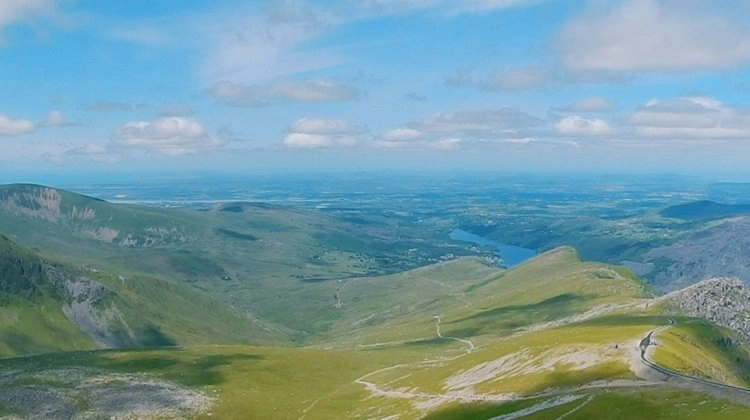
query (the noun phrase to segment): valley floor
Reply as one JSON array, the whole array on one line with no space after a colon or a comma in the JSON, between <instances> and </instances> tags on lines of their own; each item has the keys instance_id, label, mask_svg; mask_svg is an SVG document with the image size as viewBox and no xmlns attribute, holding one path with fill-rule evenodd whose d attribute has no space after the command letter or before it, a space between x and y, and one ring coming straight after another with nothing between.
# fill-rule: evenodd
<instances>
[{"instance_id":1,"label":"valley floor","mask_svg":"<svg viewBox=\"0 0 750 420\"><path fill-rule=\"evenodd\" d=\"M658 316L639 316L615 311L593 319L535 329L475 348L468 339L459 341L433 332L438 339L428 345L405 342L365 349L339 349L232 346L198 346L178 348L76 352L4 359L0 380L0 416L14 418L98 418L104 416L151 418L175 417L324 419L329 418L475 418L479 419L550 418L706 418L738 419L750 416L748 393L719 387L679 375L665 375L640 358L641 347L646 337L658 344L669 319ZM608 328L590 328L607 323ZM604 349L598 342L610 343Z\"/></svg>"}]
</instances>

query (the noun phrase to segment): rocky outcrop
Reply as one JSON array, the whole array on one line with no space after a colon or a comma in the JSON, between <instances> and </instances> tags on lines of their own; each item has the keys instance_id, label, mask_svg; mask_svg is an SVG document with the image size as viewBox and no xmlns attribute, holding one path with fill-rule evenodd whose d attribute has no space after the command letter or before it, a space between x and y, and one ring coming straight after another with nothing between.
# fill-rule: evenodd
<instances>
[{"instance_id":1,"label":"rocky outcrop","mask_svg":"<svg viewBox=\"0 0 750 420\"><path fill-rule=\"evenodd\" d=\"M62 220L74 221L77 220L92 220L96 218L96 211L88 207L80 208L73 206L67 209L62 208L63 196L59 191L52 188L30 185L17 186L16 190L9 190L3 191L0 195L0 208L11 214L43 219L52 222L58 222Z\"/></svg>"},{"instance_id":2,"label":"rocky outcrop","mask_svg":"<svg viewBox=\"0 0 750 420\"><path fill-rule=\"evenodd\" d=\"M676 291L664 296L665 300L673 305L678 312L688 316L704 318L716 324L733 330L744 343L750 343L750 290L739 278L715 278L706 280L681 290Z\"/></svg>"},{"instance_id":3,"label":"rocky outcrop","mask_svg":"<svg viewBox=\"0 0 750 420\"><path fill-rule=\"evenodd\" d=\"M74 270L49 262L18 246L0 234L0 294L26 300L33 305L37 299L43 297L52 298L59 303L65 316L83 332L98 344L104 347L120 347L137 343L137 338L126 322L115 302L116 295L114 291Z\"/></svg>"},{"instance_id":4,"label":"rocky outcrop","mask_svg":"<svg viewBox=\"0 0 750 420\"><path fill-rule=\"evenodd\" d=\"M665 291L673 291L701 280L722 276L738 277L746 282L750 283L750 225L750 217L739 217L723 220L689 237L681 239L671 244L654 248L643 255L641 262L649 265L651 270L639 273L658 289Z\"/></svg>"},{"instance_id":5,"label":"rocky outcrop","mask_svg":"<svg viewBox=\"0 0 750 420\"><path fill-rule=\"evenodd\" d=\"M0 222L5 232L18 237L29 234L29 226L34 231L39 224L50 223L60 226L60 232L68 232L74 238L94 239L104 243L126 247L137 247L146 248L172 244L181 244L190 241L193 237L188 226L175 222L172 218L156 211L141 210L133 212L126 208L116 206L98 199L43 186L27 184L0 185ZM46 230L50 226L40 226Z\"/></svg>"}]
</instances>

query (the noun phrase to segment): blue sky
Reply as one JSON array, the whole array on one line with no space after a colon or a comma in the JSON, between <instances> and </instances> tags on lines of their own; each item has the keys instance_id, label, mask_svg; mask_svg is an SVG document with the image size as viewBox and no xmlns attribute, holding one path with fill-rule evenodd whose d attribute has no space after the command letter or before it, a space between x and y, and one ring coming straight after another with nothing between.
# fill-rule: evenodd
<instances>
[{"instance_id":1,"label":"blue sky","mask_svg":"<svg viewBox=\"0 0 750 420\"><path fill-rule=\"evenodd\" d=\"M388 169L469 169L513 171L748 173L750 154L750 5L747 1L675 0L580 1L576 0L352 0L348 1L2 0L0 8L0 168L6 174L31 170L62 174L92 172L321 170Z\"/></svg>"}]
</instances>

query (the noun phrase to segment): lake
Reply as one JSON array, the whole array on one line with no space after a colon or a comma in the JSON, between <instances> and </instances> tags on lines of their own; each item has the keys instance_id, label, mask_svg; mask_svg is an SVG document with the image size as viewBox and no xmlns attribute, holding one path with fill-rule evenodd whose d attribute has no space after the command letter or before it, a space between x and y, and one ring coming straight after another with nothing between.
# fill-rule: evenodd
<instances>
[{"instance_id":1,"label":"lake","mask_svg":"<svg viewBox=\"0 0 750 420\"><path fill-rule=\"evenodd\" d=\"M455 229L448 236L454 240L473 243L480 246L491 246L495 248L494 254L501 259L500 266L509 268L519 264L537 255L536 251L532 249L511 245L485 238L475 234L459 229Z\"/></svg>"}]
</instances>

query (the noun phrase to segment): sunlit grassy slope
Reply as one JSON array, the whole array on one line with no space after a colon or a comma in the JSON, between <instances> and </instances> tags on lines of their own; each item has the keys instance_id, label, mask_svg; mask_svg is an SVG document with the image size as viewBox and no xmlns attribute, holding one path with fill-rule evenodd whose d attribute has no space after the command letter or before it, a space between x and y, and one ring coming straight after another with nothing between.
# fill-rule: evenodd
<instances>
[{"instance_id":1,"label":"sunlit grassy slope","mask_svg":"<svg viewBox=\"0 0 750 420\"><path fill-rule=\"evenodd\" d=\"M378 275L398 267L397 256L387 270L370 256L401 252L388 244L325 215L243 204L205 213L118 206L29 185L0 188L0 227L29 248L4 243L10 257L44 262L105 286L111 293L98 305L114 314L122 337L136 336L122 346L177 345L181 347L63 353L2 360L0 387L19 372L42 372L40 383L10 383L12 387L34 386L55 394L55 388L72 386L70 381L55 380L55 376L78 371L76 378L87 384L113 374L137 374L186 386L214 398L207 415L216 418L489 418L522 410L530 418L653 418L750 418L748 408L693 391L645 384L638 376L638 342L646 333L668 322L645 285L627 270L580 260L573 249L562 246L512 269L503 271L476 258L463 258L394 274ZM66 298L37 278L6 271L1 278L22 280L4 283L0 313L0 356L63 350L91 349L97 346L62 311ZM677 317L678 324L656 335L655 360L683 372L739 384L747 379L746 349L730 343L731 333L701 321ZM84 408L93 403L79 394L71 405ZM24 414L0 403L0 416Z\"/></svg>"},{"instance_id":2,"label":"sunlit grassy slope","mask_svg":"<svg viewBox=\"0 0 750 420\"><path fill-rule=\"evenodd\" d=\"M488 267L479 260L465 259L397 275L379 278L351 280L339 286L343 307L341 318L336 328L347 333L336 342L366 344L419 340L433 337L435 332L435 316L440 316L443 335L457 337L472 337L480 343L523 330L530 325L560 320L608 304L612 306L625 304L646 296L647 288L625 271L611 268L602 264L581 262L572 248L563 247L543 254L511 270L502 271Z\"/></svg>"},{"instance_id":3,"label":"sunlit grassy slope","mask_svg":"<svg viewBox=\"0 0 750 420\"><path fill-rule=\"evenodd\" d=\"M79 366L84 373L82 381L117 373L137 373L187 386L214 398L206 417L231 418L384 418L488 418L527 409L529 418L593 418L606 414L612 418L720 418L741 418L750 414L748 408L694 391L642 384L634 372L637 343L647 332L668 322L653 305L648 309L645 287L626 272L599 264L581 262L569 247L546 253L513 270L500 271L473 259L463 259L391 276L345 280L336 284L343 305L329 313L310 313L312 319L334 319L314 347L266 347L191 345L181 348L117 351L80 352L4 360L4 369L16 372L31 371L48 372L46 378ZM706 336L681 319L674 331L664 330L660 345L666 351L681 352L685 342L698 342L714 356L718 367L735 355L715 343L725 332ZM128 293L156 294L162 302L169 302L168 289L148 290L150 282L143 278L117 290L128 300ZM443 338L437 337L435 315L440 315ZM158 313L157 308L144 303L137 311ZM190 343L189 333L166 330ZM53 380L33 386L67 386ZM666 340L672 332L681 336L674 344ZM196 331L217 324L207 320L207 325L193 325ZM101 281L111 285L122 280L112 277ZM12 413L11 408L0 405L0 413ZM320 283L309 286L331 292ZM728 372L737 366L724 364ZM176 325L178 317L166 323Z\"/></svg>"},{"instance_id":4,"label":"sunlit grassy slope","mask_svg":"<svg viewBox=\"0 0 750 420\"><path fill-rule=\"evenodd\" d=\"M655 339L657 345L653 353L653 360L661 365L682 373L710 380L742 387L750 387L750 348L740 345L734 340L731 332L701 319L681 317L676 317L677 324L663 332L659 333Z\"/></svg>"}]
</instances>

